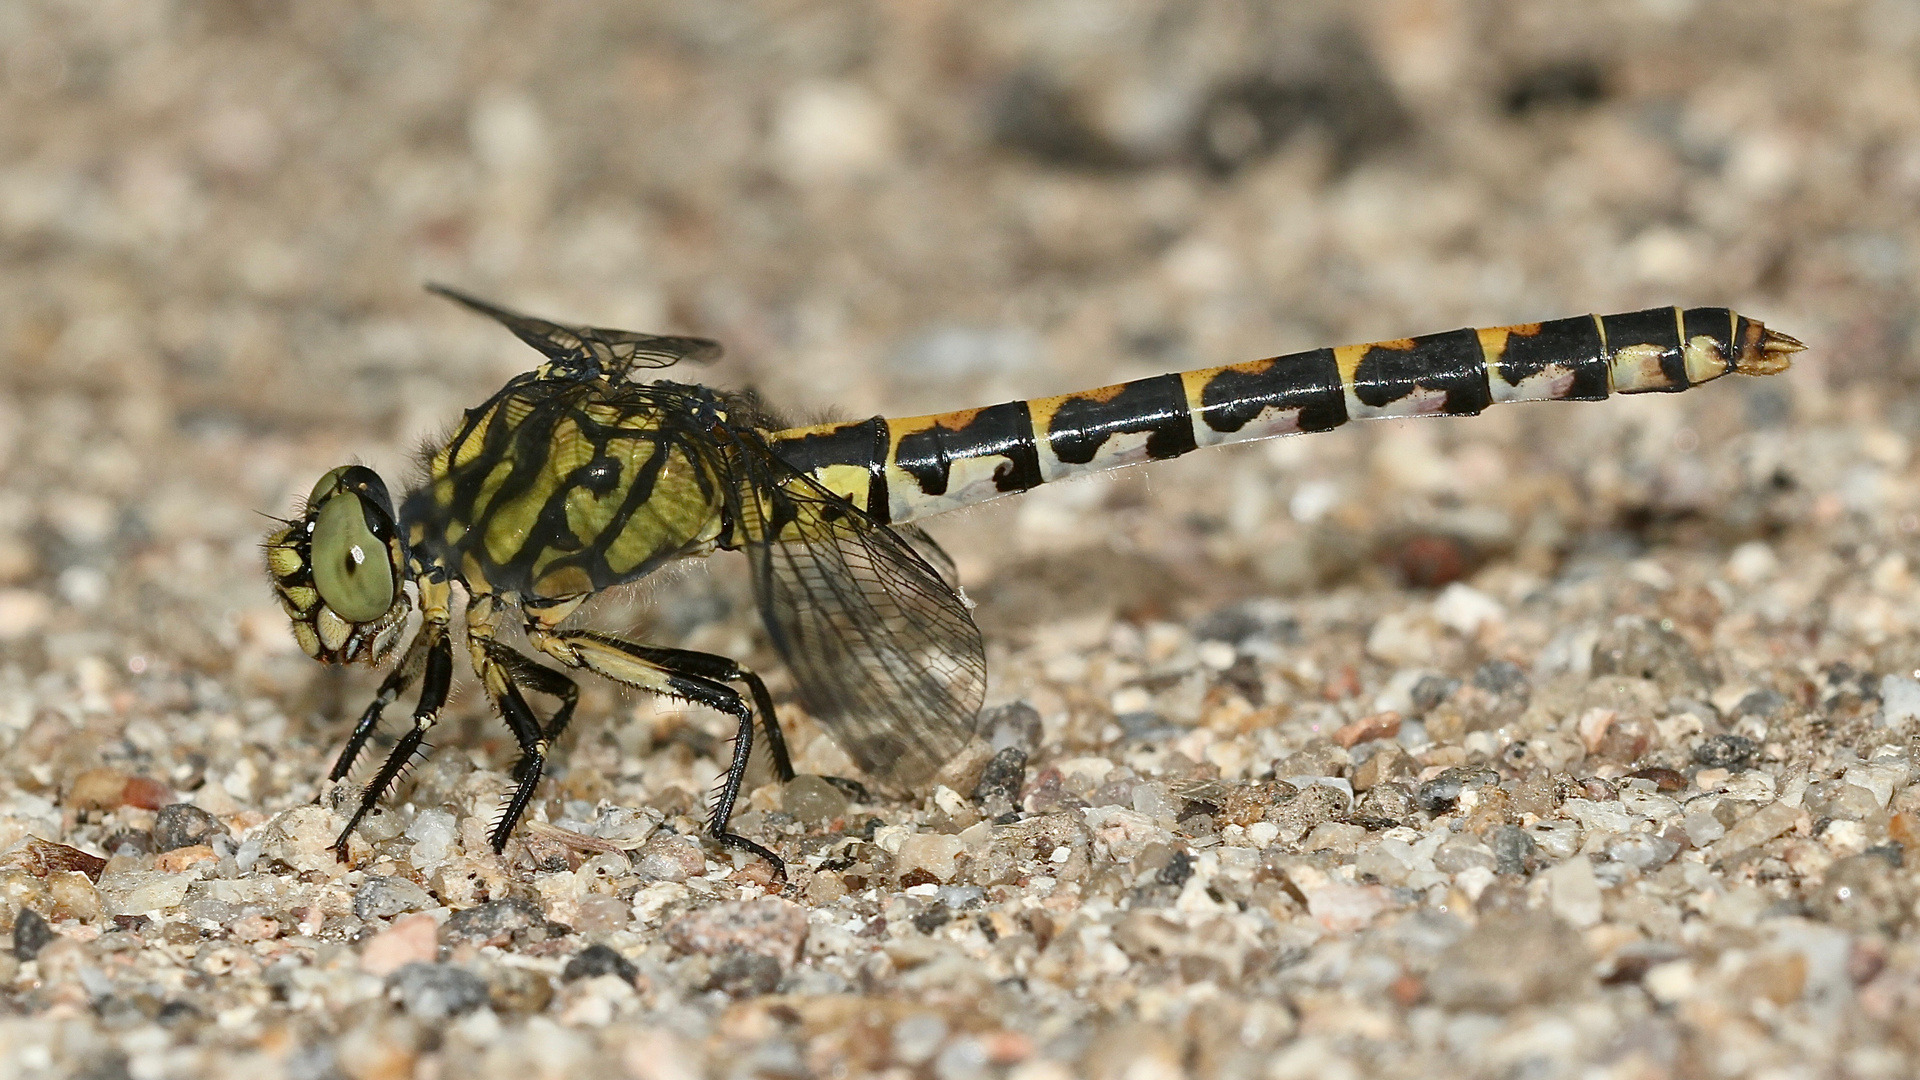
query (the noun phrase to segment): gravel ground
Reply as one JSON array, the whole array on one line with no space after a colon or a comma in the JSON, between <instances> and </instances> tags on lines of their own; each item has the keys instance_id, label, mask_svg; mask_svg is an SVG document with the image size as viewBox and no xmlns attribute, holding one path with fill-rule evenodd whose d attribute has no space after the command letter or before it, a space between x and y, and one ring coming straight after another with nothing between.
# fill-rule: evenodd
<instances>
[{"instance_id":1,"label":"gravel ground","mask_svg":"<svg viewBox=\"0 0 1920 1080\"><path fill-rule=\"evenodd\" d=\"M0 1075L31 1077L934 1077L1897 1077L1920 1069L1920 891L1904 854L1920 840L1920 479L1912 458L1920 364L1920 8L1908 0L1300 3L1006 2L499 5L19 0L0 6L0 924ZM1667 303L1732 305L1810 343L1790 375L1598 405L1506 407L1469 421L1368 424L1045 490L933 524L978 603L993 672L981 748L930 789L851 800L819 782L754 783L735 826L788 858L792 885L692 838L728 732L720 716L589 686L562 762L503 858L483 843L512 767L511 742L471 690L456 698L435 752L339 863L323 849L341 823L325 769L378 674L324 670L298 653L265 585L257 539L327 467L359 459L398 481L417 446L532 360L510 337L419 290L441 279L550 316L723 338L716 383L754 386L801 418L954 408L1333 343ZM606 601L594 617L657 642L745 657L790 693L754 622L740 565L720 558ZM789 725L803 771L849 775L846 758L793 706Z\"/></svg>"}]
</instances>

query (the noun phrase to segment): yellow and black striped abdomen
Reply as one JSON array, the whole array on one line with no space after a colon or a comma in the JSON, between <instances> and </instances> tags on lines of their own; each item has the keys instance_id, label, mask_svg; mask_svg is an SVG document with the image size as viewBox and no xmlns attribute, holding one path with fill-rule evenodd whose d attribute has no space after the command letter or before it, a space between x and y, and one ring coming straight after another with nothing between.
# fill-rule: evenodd
<instances>
[{"instance_id":1,"label":"yellow and black striped abdomen","mask_svg":"<svg viewBox=\"0 0 1920 1080\"><path fill-rule=\"evenodd\" d=\"M1724 308L1661 308L1619 315L1587 315L1540 323L1450 332L1369 344L1327 348L1234 365L1163 375L1062 396L913 418L887 418L785 431L771 437L783 457L885 521L906 522L1071 476L1176 456L1206 446L1330 429L1355 419L1429 415L1475 415L1490 405L1522 400L1600 400L1614 393L1675 392L1733 371L1765 375L1784 369L1800 343Z\"/></svg>"},{"instance_id":2,"label":"yellow and black striped abdomen","mask_svg":"<svg viewBox=\"0 0 1920 1080\"><path fill-rule=\"evenodd\" d=\"M719 530L721 491L702 454L676 433L685 432L684 411L633 384L529 379L517 380L480 408L470 411L454 434L430 456L428 482L409 496L402 509L403 524L416 551L480 588L527 597L567 597L640 578L666 560L713 539Z\"/></svg>"}]
</instances>

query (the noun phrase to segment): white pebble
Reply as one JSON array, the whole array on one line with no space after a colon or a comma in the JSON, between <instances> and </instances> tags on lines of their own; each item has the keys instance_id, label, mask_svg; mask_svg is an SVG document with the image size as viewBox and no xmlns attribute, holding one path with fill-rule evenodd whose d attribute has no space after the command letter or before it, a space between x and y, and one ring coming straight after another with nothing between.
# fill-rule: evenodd
<instances>
[{"instance_id":1,"label":"white pebble","mask_svg":"<svg viewBox=\"0 0 1920 1080\"><path fill-rule=\"evenodd\" d=\"M1501 622L1506 610L1499 602L1476 589L1459 582L1448 585L1433 603L1432 614L1437 621L1465 636L1472 637L1484 624Z\"/></svg>"},{"instance_id":2,"label":"white pebble","mask_svg":"<svg viewBox=\"0 0 1920 1080\"><path fill-rule=\"evenodd\" d=\"M1920 681L1900 675L1887 675L1881 680L1882 718L1885 726L1897 729L1903 729L1916 719L1920 719Z\"/></svg>"},{"instance_id":3,"label":"white pebble","mask_svg":"<svg viewBox=\"0 0 1920 1080\"><path fill-rule=\"evenodd\" d=\"M1602 894L1587 856L1581 855L1570 859L1549 870L1546 875L1549 883L1550 904L1553 914L1582 929L1598 924L1603 914Z\"/></svg>"}]
</instances>

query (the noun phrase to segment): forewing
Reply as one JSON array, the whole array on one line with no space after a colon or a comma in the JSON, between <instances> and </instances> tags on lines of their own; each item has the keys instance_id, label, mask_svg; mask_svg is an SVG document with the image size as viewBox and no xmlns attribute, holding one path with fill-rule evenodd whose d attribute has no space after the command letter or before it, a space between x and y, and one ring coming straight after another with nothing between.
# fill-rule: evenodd
<instances>
[{"instance_id":1,"label":"forewing","mask_svg":"<svg viewBox=\"0 0 1920 1080\"><path fill-rule=\"evenodd\" d=\"M964 601L933 567L890 528L779 461L761 445L750 451L741 497L758 604L774 644L794 676L804 705L868 775L911 785L927 778L964 747L986 690L983 642Z\"/></svg>"},{"instance_id":2,"label":"forewing","mask_svg":"<svg viewBox=\"0 0 1920 1080\"><path fill-rule=\"evenodd\" d=\"M605 374L618 376L635 367L662 368L684 361L707 364L723 353L720 343L704 338L650 335L631 331L560 324L505 309L443 285L429 284L426 288L492 318L509 328L517 337L558 363L579 365L584 371L589 361Z\"/></svg>"}]
</instances>

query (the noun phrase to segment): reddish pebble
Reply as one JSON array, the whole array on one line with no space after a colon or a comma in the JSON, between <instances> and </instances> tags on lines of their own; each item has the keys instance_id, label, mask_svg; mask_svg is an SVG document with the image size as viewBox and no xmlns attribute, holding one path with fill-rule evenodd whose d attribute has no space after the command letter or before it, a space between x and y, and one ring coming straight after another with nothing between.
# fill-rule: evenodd
<instances>
[{"instance_id":1,"label":"reddish pebble","mask_svg":"<svg viewBox=\"0 0 1920 1080\"><path fill-rule=\"evenodd\" d=\"M1324 699L1331 701L1344 700L1358 695L1362 690L1358 669L1349 665L1343 667L1329 678L1323 686L1321 692Z\"/></svg>"},{"instance_id":2,"label":"reddish pebble","mask_svg":"<svg viewBox=\"0 0 1920 1080\"><path fill-rule=\"evenodd\" d=\"M1686 778L1680 773L1673 769L1655 766L1638 769L1628 775L1633 778L1654 781L1659 792L1670 792L1682 790L1687 786Z\"/></svg>"},{"instance_id":3,"label":"reddish pebble","mask_svg":"<svg viewBox=\"0 0 1920 1080\"><path fill-rule=\"evenodd\" d=\"M39 878L60 872L81 872L94 882L98 881L107 863L106 859L73 847L30 836L27 841L8 854L6 861L7 865L20 865Z\"/></svg>"},{"instance_id":4,"label":"reddish pebble","mask_svg":"<svg viewBox=\"0 0 1920 1080\"><path fill-rule=\"evenodd\" d=\"M1030 1059L1034 1052L1034 1044L1029 1036L1016 1031L998 1030L978 1037L990 1064L1004 1068Z\"/></svg>"},{"instance_id":5,"label":"reddish pebble","mask_svg":"<svg viewBox=\"0 0 1920 1080\"><path fill-rule=\"evenodd\" d=\"M175 802L175 794L168 786L148 777L134 776L127 779L121 795L121 805L156 811Z\"/></svg>"},{"instance_id":6,"label":"reddish pebble","mask_svg":"<svg viewBox=\"0 0 1920 1080\"><path fill-rule=\"evenodd\" d=\"M1401 575L1408 585L1415 588L1437 588L1462 579L1475 569L1479 560L1470 546L1458 538L1441 534L1418 534L1407 538L1390 549L1387 560Z\"/></svg>"},{"instance_id":7,"label":"reddish pebble","mask_svg":"<svg viewBox=\"0 0 1920 1080\"><path fill-rule=\"evenodd\" d=\"M1412 1008L1426 999L1427 991L1425 981L1414 972L1402 972L1390 985L1388 989L1391 998L1400 1008Z\"/></svg>"},{"instance_id":8,"label":"reddish pebble","mask_svg":"<svg viewBox=\"0 0 1920 1080\"><path fill-rule=\"evenodd\" d=\"M261 915L251 915L236 919L229 927L234 939L244 942L270 940L279 937L283 929L279 921L269 916Z\"/></svg>"},{"instance_id":9,"label":"reddish pebble","mask_svg":"<svg viewBox=\"0 0 1920 1080\"><path fill-rule=\"evenodd\" d=\"M163 852L155 857L154 870L164 873L179 873L198 863L208 861L217 861L218 857L211 847L203 844L179 848Z\"/></svg>"},{"instance_id":10,"label":"reddish pebble","mask_svg":"<svg viewBox=\"0 0 1920 1080\"><path fill-rule=\"evenodd\" d=\"M736 951L752 952L772 957L785 965L797 960L808 934L809 925L805 911L795 904L781 899L768 897L750 901L723 903L688 914L668 924L664 939L679 952L715 955Z\"/></svg>"},{"instance_id":11,"label":"reddish pebble","mask_svg":"<svg viewBox=\"0 0 1920 1080\"><path fill-rule=\"evenodd\" d=\"M1391 738L1398 734L1403 719L1397 712L1387 711L1358 719L1336 731L1334 741L1343 747L1350 748L1360 743L1376 739Z\"/></svg>"},{"instance_id":12,"label":"reddish pebble","mask_svg":"<svg viewBox=\"0 0 1920 1080\"><path fill-rule=\"evenodd\" d=\"M432 963L438 956L438 926L430 915L414 914L399 918L388 928L370 938L362 949L360 963L362 970L378 976L384 976L410 963Z\"/></svg>"}]
</instances>

